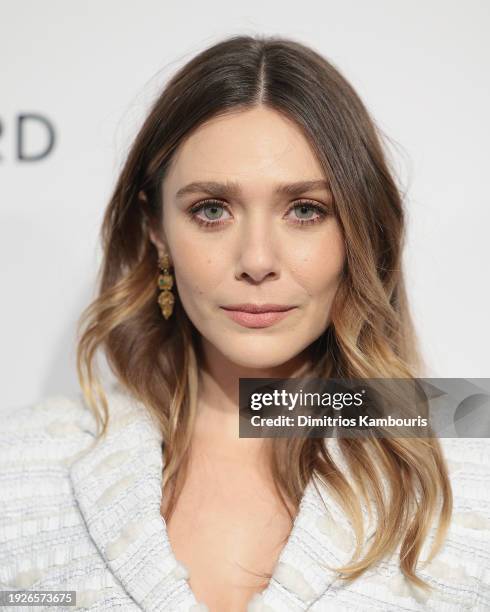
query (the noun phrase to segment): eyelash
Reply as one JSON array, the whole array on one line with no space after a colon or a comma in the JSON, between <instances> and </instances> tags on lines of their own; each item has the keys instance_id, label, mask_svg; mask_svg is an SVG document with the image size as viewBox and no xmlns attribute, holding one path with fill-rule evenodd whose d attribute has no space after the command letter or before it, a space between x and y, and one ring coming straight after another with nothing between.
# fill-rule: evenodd
<instances>
[{"instance_id":1,"label":"eyelash","mask_svg":"<svg viewBox=\"0 0 490 612\"><path fill-rule=\"evenodd\" d=\"M217 226L225 224L228 220L220 221L221 220L215 221L205 220L196 216L196 213L208 206L213 205L227 209L226 205L218 200L208 199L200 202L189 210L189 214L193 221L203 226ZM312 201L306 200L299 200L288 210L288 214L293 209L306 206L311 209L314 209L320 215L312 219L300 220L292 223L301 226L316 224L314 223L322 222L329 213L324 207Z\"/></svg>"}]
</instances>

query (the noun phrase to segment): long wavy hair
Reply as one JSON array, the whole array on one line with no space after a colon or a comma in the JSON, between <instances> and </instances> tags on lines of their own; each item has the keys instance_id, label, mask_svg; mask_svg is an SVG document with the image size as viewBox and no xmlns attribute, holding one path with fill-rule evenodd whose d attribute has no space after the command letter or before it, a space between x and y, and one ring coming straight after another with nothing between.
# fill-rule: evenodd
<instances>
[{"instance_id":1,"label":"long wavy hair","mask_svg":"<svg viewBox=\"0 0 490 612\"><path fill-rule=\"evenodd\" d=\"M164 320L157 301L158 253L149 238L149 227L162 227L162 180L179 144L204 122L219 115L263 105L293 120L311 144L329 180L337 218L343 231L346 253L344 273L331 309L330 324L313 346L315 376L341 378L412 378L423 375L423 366L407 301L402 265L405 225L402 190L398 187L382 143L384 137L351 85L325 57L299 42L279 37L232 36L200 52L175 73L158 96L131 146L105 212L101 232L103 259L98 277L97 297L83 311L78 324L77 372L84 397L94 413L99 427L98 437L106 435L109 416L108 403L94 362L98 348L103 350L109 366L125 389L149 408L163 432L164 487L169 499L164 518L169 520L185 479L198 401L199 334L185 312L174 287L176 301L172 318ZM452 493L445 460L437 438L423 438L388 438L338 439L340 449L354 478L351 483L335 462L323 438L273 438L270 468L278 495L293 522L291 507L298 509L305 487L314 475L334 494L354 529L357 545L350 564L337 569L340 578L350 583L400 545L400 567L407 580L427 590L430 586L414 572L433 519L439 516L431 560L443 544L452 513ZM377 530L365 555L361 558L364 534L360 498L375 509L381 529Z\"/></svg>"}]
</instances>

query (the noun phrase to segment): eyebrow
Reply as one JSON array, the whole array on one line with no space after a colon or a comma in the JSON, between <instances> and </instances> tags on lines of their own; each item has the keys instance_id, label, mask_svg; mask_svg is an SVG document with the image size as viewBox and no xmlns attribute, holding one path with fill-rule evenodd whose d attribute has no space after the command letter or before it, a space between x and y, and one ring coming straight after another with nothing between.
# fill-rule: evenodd
<instances>
[{"instance_id":1,"label":"eyebrow","mask_svg":"<svg viewBox=\"0 0 490 612\"><path fill-rule=\"evenodd\" d=\"M222 183L213 181L196 181L188 184L177 191L176 198L179 199L188 194L197 193L205 193L214 197L236 197L240 195L241 189L239 183L233 182ZM323 189L330 190L330 186L328 181L324 179L314 179L316 180L301 181L290 183L284 183L278 184L274 190L276 194L281 195L297 196L305 192L317 189Z\"/></svg>"}]
</instances>

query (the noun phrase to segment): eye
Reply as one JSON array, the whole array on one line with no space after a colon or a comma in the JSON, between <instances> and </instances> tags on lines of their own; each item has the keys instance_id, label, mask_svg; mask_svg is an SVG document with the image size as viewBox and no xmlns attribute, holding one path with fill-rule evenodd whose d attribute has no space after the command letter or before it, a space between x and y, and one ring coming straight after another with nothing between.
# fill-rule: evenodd
<instances>
[{"instance_id":1,"label":"eye","mask_svg":"<svg viewBox=\"0 0 490 612\"><path fill-rule=\"evenodd\" d=\"M220 225L226 222L222 219L223 215L223 211L226 210L225 205L216 200L207 200L196 204L189 212L192 218L199 224L208 226L213 225ZM198 215L198 213L203 212L204 217Z\"/></svg>"},{"instance_id":2,"label":"eye","mask_svg":"<svg viewBox=\"0 0 490 612\"><path fill-rule=\"evenodd\" d=\"M323 220L327 213L326 209L320 205L316 203L308 201L301 201L293 205L288 212L294 211L295 215L293 216L299 221L294 221L302 225L306 224L315 223ZM311 216L316 214L316 216Z\"/></svg>"},{"instance_id":3,"label":"eye","mask_svg":"<svg viewBox=\"0 0 490 612\"><path fill-rule=\"evenodd\" d=\"M223 225L232 218L228 210L228 206L217 200L210 199L199 202L189 210L189 214L192 220L200 225L208 227ZM287 218L294 211L292 219L293 225L303 226L320 222L324 220L329 214L329 210L324 206L316 202L305 200L300 200L293 204L288 210L286 216ZM223 218L223 211L225 211L229 216ZM317 215L312 217L312 213ZM197 213L201 213L201 216Z\"/></svg>"}]
</instances>

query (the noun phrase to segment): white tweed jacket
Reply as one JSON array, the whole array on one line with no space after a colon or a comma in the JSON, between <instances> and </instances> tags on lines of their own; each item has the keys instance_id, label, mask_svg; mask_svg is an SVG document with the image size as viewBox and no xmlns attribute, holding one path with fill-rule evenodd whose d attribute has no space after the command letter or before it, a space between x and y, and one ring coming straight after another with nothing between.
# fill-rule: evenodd
<instances>
[{"instance_id":1,"label":"white tweed jacket","mask_svg":"<svg viewBox=\"0 0 490 612\"><path fill-rule=\"evenodd\" d=\"M203 612L209 609L194 597L186 568L175 558L160 511L162 472L161 434L143 405L114 385L108 394L111 418L109 437L95 444L95 421L81 396L51 396L26 408L4 411L1 415L0 448L0 590L76 590L76 606L57 607L52 610L132 611ZM307 486L289 539L282 550L272 578L265 590L251 599L246 612L407 611L490 611L490 445L488 439L442 439L455 495L453 521L443 549L430 564L419 566L418 573L435 588L430 596L410 586L399 569L397 553L381 562L348 587L323 565L335 568L347 562L354 547L353 531L336 502L321 483ZM421 557L425 559L434 535L434 527ZM335 438L327 441L335 454ZM366 535L367 541L374 532L371 524Z\"/></svg>"}]
</instances>

